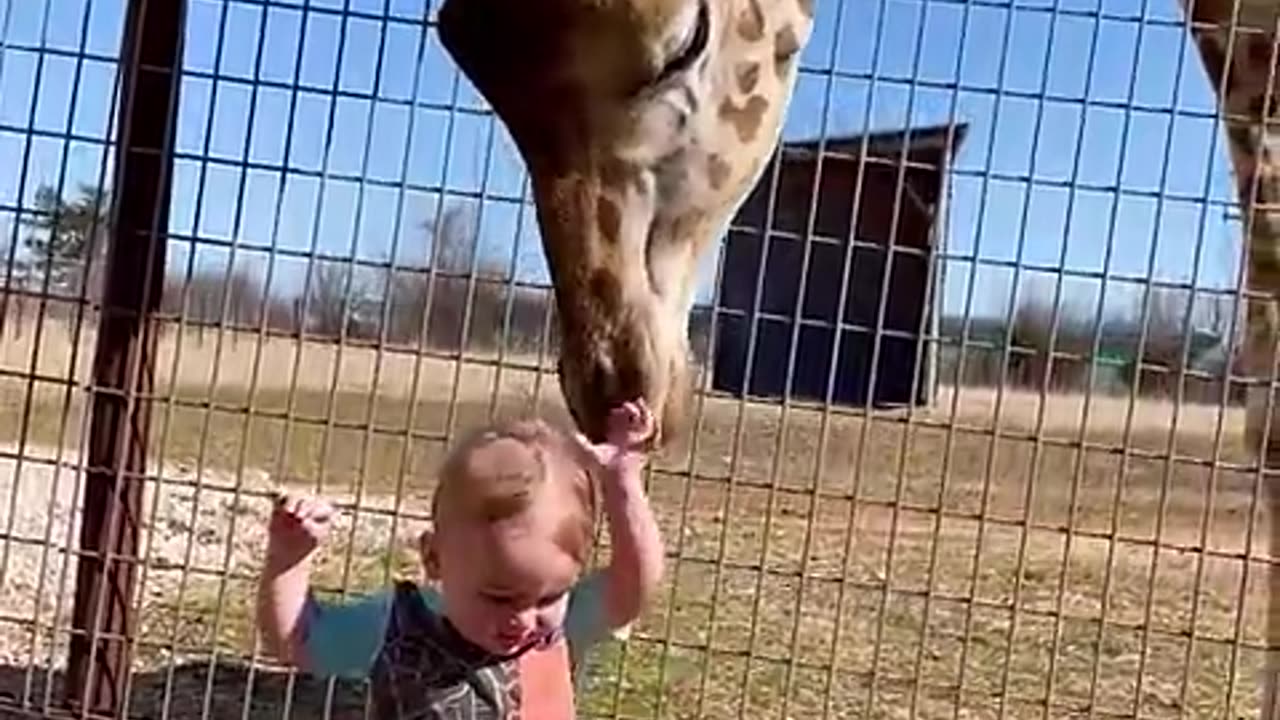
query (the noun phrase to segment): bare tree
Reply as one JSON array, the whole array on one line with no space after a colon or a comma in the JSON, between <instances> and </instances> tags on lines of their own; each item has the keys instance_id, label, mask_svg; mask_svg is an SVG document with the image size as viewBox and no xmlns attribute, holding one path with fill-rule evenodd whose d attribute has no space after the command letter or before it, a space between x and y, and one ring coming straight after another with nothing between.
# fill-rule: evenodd
<instances>
[{"instance_id":1,"label":"bare tree","mask_svg":"<svg viewBox=\"0 0 1280 720\"><path fill-rule=\"evenodd\" d=\"M21 292L25 285L26 266L16 255L10 263L9 259L13 247L6 241L0 243L0 258L4 258L8 266L0 270L0 322L0 338L2 338L6 329L11 328L19 335L22 329L23 296ZM0 238L8 238L8 224L0 224Z\"/></svg>"},{"instance_id":2,"label":"bare tree","mask_svg":"<svg viewBox=\"0 0 1280 720\"><path fill-rule=\"evenodd\" d=\"M1243 331L1243 323L1237 323L1232 337L1232 314L1236 309L1231 295L1201 291L1193 293L1189 288L1152 288L1146 322L1146 339L1140 372L1134 374L1141 384L1140 391L1165 396L1173 395L1181 385L1184 401L1218 403L1221 398L1222 383L1227 382L1232 359L1231 349ZM1238 388L1233 388L1230 395L1234 398L1238 393ZM1138 313L1143 308L1139 300Z\"/></svg>"},{"instance_id":3,"label":"bare tree","mask_svg":"<svg viewBox=\"0 0 1280 720\"><path fill-rule=\"evenodd\" d=\"M303 325L308 331L322 336L337 337L345 333L350 337L372 338L378 335L377 301L371 290L367 272L361 272L351 261L317 261L312 277L305 305L305 317L299 312ZM302 297L294 301L301 312L303 306Z\"/></svg>"},{"instance_id":4,"label":"bare tree","mask_svg":"<svg viewBox=\"0 0 1280 720\"><path fill-rule=\"evenodd\" d=\"M461 204L452 204L435 220L423 221L422 227L426 235L435 266L444 276L435 278L435 293L437 298L454 295L458 285L457 280L448 275L465 274L470 268L475 244L470 225L468 208ZM435 316L440 314L438 299L431 323L424 322L433 285L428 270L424 268L393 268L388 288L389 318L388 337L394 341L409 344L417 344L425 328L436 338L439 332ZM456 311L460 314L461 306L446 303L445 314Z\"/></svg>"},{"instance_id":5,"label":"bare tree","mask_svg":"<svg viewBox=\"0 0 1280 720\"><path fill-rule=\"evenodd\" d=\"M445 209L438 223L430 221L424 222L424 226L433 242L433 248L435 255L434 264L441 271L449 274L464 275L470 274L474 257L477 249L477 235L474 225L475 212L468 204L456 203Z\"/></svg>"},{"instance_id":6,"label":"bare tree","mask_svg":"<svg viewBox=\"0 0 1280 720\"><path fill-rule=\"evenodd\" d=\"M423 320L426 310L429 287L428 276L425 271L414 269L393 269L388 291L389 315L388 338L394 342L406 344L416 344L423 329Z\"/></svg>"},{"instance_id":7,"label":"bare tree","mask_svg":"<svg viewBox=\"0 0 1280 720\"><path fill-rule=\"evenodd\" d=\"M1084 386L1089 376L1089 356L1094 335L1094 322L1087 312L1082 312L1080 303L1064 291L1059 293L1053 283L1044 283L1042 287L1034 287L1037 283L1027 283L1026 288L1019 293L1020 297L1009 331L1010 341L1014 349L1009 362L1009 379L1012 383L1037 388L1045 381L1053 389L1077 389ZM1059 294L1058 305L1055 318L1054 297Z\"/></svg>"},{"instance_id":8,"label":"bare tree","mask_svg":"<svg viewBox=\"0 0 1280 720\"><path fill-rule=\"evenodd\" d=\"M253 325L262 303L262 295L258 282L249 272L239 268L228 277L220 273L203 273L192 279L189 289L191 299L189 310L191 318L206 322L225 322L239 326Z\"/></svg>"},{"instance_id":9,"label":"bare tree","mask_svg":"<svg viewBox=\"0 0 1280 720\"><path fill-rule=\"evenodd\" d=\"M1142 299L1138 300L1138 318L1145 326L1145 341L1141 357L1141 367L1136 376L1140 392L1168 396L1187 365L1184 345L1189 327L1190 293L1184 289L1153 287L1149 291L1146 318L1142 317Z\"/></svg>"},{"instance_id":10,"label":"bare tree","mask_svg":"<svg viewBox=\"0 0 1280 720\"><path fill-rule=\"evenodd\" d=\"M161 308L164 313L183 319L195 328L198 341L203 341L205 329L212 325L224 325L239 329L255 328L270 300L266 295L262 276L251 266L239 263L228 275L227 268L205 268L187 278L175 274L166 278Z\"/></svg>"},{"instance_id":11,"label":"bare tree","mask_svg":"<svg viewBox=\"0 0 1280 720\"><path fill-rule=\"evenodd\" d=\"M505 342L510 350L524 351L535 347L541 341L549 294L536 289L514 288L510 282L509 259L480 253L474 206L466 201L452 204L436 219L422 224L431 244L435 273L434 280L428 268L397 268L392 271L388 290L389 318L388 337L396 342L415 344L421 339L434 348L458 352L465 348L491 350ZM425 328L428 337L421 337Z\"/></svg>"},{"instance_id":12,"label":"bare tree","mask_svg":"<svg viewBox=\"0 0 1280 720\"><path fill-rule=\"evenodd\" d=\"M349 264L323 261L317 261L311 279L305 306L305 327L310 332L325 336L339 336L343 330L346 313L348 280L351 268Z\"/></svg>"}]
</instances>

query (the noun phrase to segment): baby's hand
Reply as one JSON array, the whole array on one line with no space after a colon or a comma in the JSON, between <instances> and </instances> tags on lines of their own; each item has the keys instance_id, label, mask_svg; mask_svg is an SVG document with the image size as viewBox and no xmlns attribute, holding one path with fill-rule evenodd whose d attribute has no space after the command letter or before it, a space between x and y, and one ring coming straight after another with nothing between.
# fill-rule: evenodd
<instances>
[{"instance_id":1,"label":"baby's hand","mask_svg":"<svg viewBox=\"0 0 1280 720\"><path fill-rule=\"evenodd\" d=\"M655 433L655 421L646 403L642 400L623 403L610 413L607 443L626 453L646 453L648 443Z\"/></svg>"},{"instance_id":2,"label":"baby's hand","mask_svg":"<svg viewBox=\"0 0 1280 720\"><path fill-rule=\"evenodd\" d=\"M654 435L655 423L653 416L643 399L624 403L613 410L610 415L606 442L599 444L592 444L581 434L578 439L589 449L611 474L628 471L638 472L648 455L648 445Z\"/></svg>"},{"instance_id":3,"label":"baby's hand","mask_svg":"<svg viewBox=\"0 0 1280 720\"><path fill-rule=\"evenodd\" d=\"M300 561L308 555L327 537L335 511L332 506L323 500L306 496L281 493L277 496L268 526L269 554L278 561L292 563Z\"/></svg>"}]
</instances>

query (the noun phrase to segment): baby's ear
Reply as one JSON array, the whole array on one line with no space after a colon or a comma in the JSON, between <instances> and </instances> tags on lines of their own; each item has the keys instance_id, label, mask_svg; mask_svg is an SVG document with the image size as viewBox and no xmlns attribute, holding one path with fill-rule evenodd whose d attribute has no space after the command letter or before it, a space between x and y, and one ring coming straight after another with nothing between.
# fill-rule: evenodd
<instances>
[{"instance_id":1,"label":"baby's ear","mask_svg":"<svg viewBox=\"0 0 1280 720\"><path fill-rule=\"evenodd\" d=\"M439 580L439 563L434 530L429 527L422 532L419 537L419 551L425 574L429 580Z\"/></svg>"}]
</instances>

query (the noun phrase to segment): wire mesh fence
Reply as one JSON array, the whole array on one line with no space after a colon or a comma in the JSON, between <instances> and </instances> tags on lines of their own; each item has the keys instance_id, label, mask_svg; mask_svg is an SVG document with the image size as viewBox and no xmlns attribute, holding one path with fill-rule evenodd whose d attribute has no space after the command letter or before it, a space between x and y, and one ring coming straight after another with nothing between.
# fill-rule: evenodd
<instances>
[{"instance_id":1,"label":"wire mesh fence","mask_svg":"<svg viewBox=\"0 0 1280 720\"><path fill-rule=\"evenodd\" d=\"M1242 230L1215 98L1174 0L1014 2L999 0L831 0L820 4L779 150L718 247L703 260L690 331L699 379L691 432L655 460L647 483L669 550L667 585L634 634L594 655L580 706L582 717L1255 717L1265 660L1270 525L1262 470L1245 445L1243 345ZM440 46L427 0L190 0L185 4L163 274L151 354L147 456L130 646L127 708L143 717L365 717L364 687L287 673L261 654L252 625L255 583L272 491L288 485L332 498L343 514L316 572L327 593L355 593L419 573L413 540L426 522L434 465L455 434L496 415L565 412L556 378L557 321L524 166L508 135ZM92 364L99 335L119 155L117 130L128 0L0 0L0 539L0 707L39 714L61 705L70 643L95 378Z\"/></svg>"}]
</instances>

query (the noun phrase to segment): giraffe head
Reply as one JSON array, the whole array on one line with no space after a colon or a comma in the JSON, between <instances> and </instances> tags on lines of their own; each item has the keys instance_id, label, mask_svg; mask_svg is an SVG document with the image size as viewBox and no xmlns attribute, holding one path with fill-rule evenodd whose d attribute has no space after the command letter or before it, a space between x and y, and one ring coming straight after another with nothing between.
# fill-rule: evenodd
<instances>
[{"instance_id":1,"label":"giraffe head","mask_svg":"<svg viewBox=\"0 0 1280 720\"><path fill-rule=\"evenodd\" d=\"M508 129L528 169L560 320L561 350L558 367L565 400L578 426L592 439L601 440L610 407L643 396L657 415L660 444L683 430L689 395L688 325L699 259L724 230L773 152L795 80L798 58L812 26L812 0L446 0L437 17L442 45Z\"/></svg>"}]
</instances>

